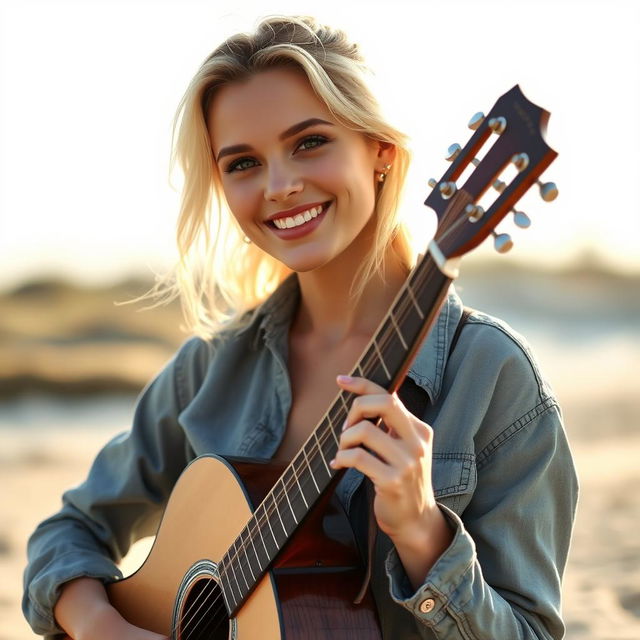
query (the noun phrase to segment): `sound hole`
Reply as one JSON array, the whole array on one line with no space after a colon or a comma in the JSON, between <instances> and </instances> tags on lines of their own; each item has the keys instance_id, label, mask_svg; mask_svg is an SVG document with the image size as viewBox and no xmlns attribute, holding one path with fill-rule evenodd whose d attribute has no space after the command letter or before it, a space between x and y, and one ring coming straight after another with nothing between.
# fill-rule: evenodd
<instances>
[{"instance_id":1,"label":"sound hole","mask_svg":"<svg viewBox=\"0 0 640 640\"><path fill-rule=\"evenodd\" d=\"M176 637L180 640L228 640L230 636L229 632L230 624L226 609L222 592L217 580L207 577L203 577L193 582L189 591L183 602L179 617L178 632Z\"/></svg>"}]
</instances>

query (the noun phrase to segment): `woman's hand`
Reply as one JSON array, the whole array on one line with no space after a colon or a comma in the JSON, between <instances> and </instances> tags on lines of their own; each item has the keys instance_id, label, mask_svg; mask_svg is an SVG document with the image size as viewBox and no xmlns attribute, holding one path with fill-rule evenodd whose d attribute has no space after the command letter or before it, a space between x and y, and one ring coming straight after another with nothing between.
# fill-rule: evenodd
<instances>
[{"instance_id":1,"label":"woman's hand","mask_svg":"<svg viewBox=\"0 0 640 640\"><path fill-rule=\"evenodd\" d=\"M142 629L133 625L128 622L112 607L110 611L105 609L102 615L93 620L91 629L86 626L84 632L73 640L168 640L168 637L160 634Z\"/></svg>"},{"instance_id":2,"label":"woman's hand","mask_svg":"<svg viewBox=\"0 0 640 640\"><path fill-rule=\"evenodd\" d=\"M70 634L64 639L83 640L169 640L166 636L145 630L135 626L126 621L114 607L109 603L104 586L99 580L86 577L80 577L65 583L62 588L60 597L54 608L54 614L58 624Z\"/></svg>"},{"instance_id":3,"label":"woman's hand","mask_svg":"<svg viewBox=\"0 0 640 640\"><path fill-rule=\"evenodd\" d=\"M396 394L390 394L383 388L364 378L338 376L337 381L341 388L359 395L353 402L344 425L338 453L330 465L334 468L354 467L370 478L375 488L374 510L378 526L393 542L399 554L409 578L416 588L421 585L428 571L452 540L452 533L435 501L431 478L433 433L431 427L417 418L406 409ZM376 426L372 420L382 419L387 431Z\"/></svg>"}]
</instances>

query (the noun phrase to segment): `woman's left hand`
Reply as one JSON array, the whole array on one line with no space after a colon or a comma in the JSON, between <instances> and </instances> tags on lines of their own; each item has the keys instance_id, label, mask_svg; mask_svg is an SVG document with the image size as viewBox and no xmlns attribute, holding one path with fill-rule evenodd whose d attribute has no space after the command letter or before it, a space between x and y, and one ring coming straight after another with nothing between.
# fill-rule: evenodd
<instances>
[{"instance_id":1,"label":"woman's left hand","mask_svg":"<svg viewBox=\"0 0 640 640\"><path fill-rule=\"evenodd\" d=\"M356 377L338 376L337 380L339 387L358 395L351 407L344 425L338 452L332 464L332 468L354 467L370 478L375 488L374 510L379 527L397 544L406 541L412 543L427 540L435 519L442 519L435 501L431 478L432 443L433 435L431 427L417 418L406 409L396 394L389 394L385 389L366 379ZM382 418L386 431L376 426L370 419Z\"/></svg>"},{"instance_id":2,"label":"woman's left hand","mask_svg":"<svg viewBox=\"0 0 640 640\"><path fill-rule=\"evenodd\" d=\"M407 575L414 588L418 589L437 560L453 540L453 532L435 501L431 478L433 432L430 426L418 419L406 409L396 394L390 394L383 388L364 378L338 376L337 381L339 386L358 395L351 407L344 425L337 454L331 465L335 469L349 467L356 468L371 479L375 489L374 510L378 526L392 541L404 566ZM376 426L370 419L382 419L387 431Z\"/></svg>"}]
</instances>

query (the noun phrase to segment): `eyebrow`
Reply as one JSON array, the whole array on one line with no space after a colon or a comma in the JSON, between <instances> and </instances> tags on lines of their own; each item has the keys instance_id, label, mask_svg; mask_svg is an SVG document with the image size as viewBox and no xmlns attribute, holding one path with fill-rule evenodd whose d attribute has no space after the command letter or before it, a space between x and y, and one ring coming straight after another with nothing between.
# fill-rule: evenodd
<instances>
[{"instance_id":1,"label":"eyebrow","mask_svg":"<svg viewBox=\"0 0 640 640\"><path fill-rule=\"evenodd\" d=\"M308 128L308 127L320 124L334 126L332 123L319 118L310 118L308 119L293 125L287 129L278 136L279 140L283 141L292 136ZM221 149L217 156L216 161L219 162L222 157L239 153L248 152L252 150L251 146L247 144L238 144L236 145L228 146Z\"/></svg>"}]
</instances>

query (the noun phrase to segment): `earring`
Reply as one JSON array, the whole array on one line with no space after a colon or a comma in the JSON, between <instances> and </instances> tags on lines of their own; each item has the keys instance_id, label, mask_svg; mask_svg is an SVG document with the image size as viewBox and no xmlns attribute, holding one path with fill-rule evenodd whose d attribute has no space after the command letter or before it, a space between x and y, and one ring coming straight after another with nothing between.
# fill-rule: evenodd
<instances>
[{"instance_id":1,"label":"earring","mask_svg":"<svg viewBox=\"0 0 640 640\"><path fill-rule=\"evenodd\" d=\"M377 179L379 183L383 183L385 180L387 174L393 166L391 164L387 164L385 165L384 166L384 171L379 174Z\"/></svg>"},{"instance_id":2,"label":"earring","mask_svg":"<svg viewBox=\"0 0 640 640\"><path fill-rule=\"evenodd\" d=\"M245 235L243 238L244 243L246 244L250 244L252 243L251 239L247 236Z\"/></svg>"}]
</instances>

